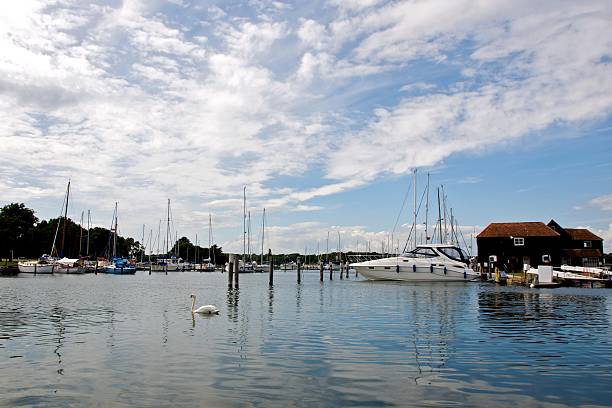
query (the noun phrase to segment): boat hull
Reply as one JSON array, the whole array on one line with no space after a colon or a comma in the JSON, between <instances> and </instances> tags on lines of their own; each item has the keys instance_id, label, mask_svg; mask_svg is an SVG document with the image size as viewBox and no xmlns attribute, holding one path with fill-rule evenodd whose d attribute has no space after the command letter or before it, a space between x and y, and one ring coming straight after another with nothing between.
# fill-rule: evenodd
<instances>
[{"instance_id":1,"label":"boat hull","mask_svg":"<svg viewBox=\"0 0 612 408\"><path fill-rule=\"evenodd\" d=\"M56 268L56 266L52 264L46 264L24 263L18 263L18 268L20 273L44 274L52 274Z\"/></svg>"},{"instance_id":2,"label":"boat hull","mask_svg":"<svg viewBox=\"0 0 612 408\"><path fill-rule=\"evenodd\" d=\"M124 275L132 275L136 273L136 268L133 266L123 267L107 266L103 268L102 272L107 274Z\"/></svg>"},{"instance_id":3,"label":"boat hull","mask_svg":"<svg viewBox=\"0 0 612 408\"><path fill-rule=\"evenodd\" d=\"M446 267L441 265L435 266L423 266L417 265L389 267L381 266L351 265L351 268L355 269L357 273L371 280L401 281L422 282L461 282L478 280L481 277L468 268Z\"/></svg>"},{"instance_id":4,"label":"boat hull","mask_svg":"<svg viewBox=\"0 0 612 408\"><path fill-rule=\"evenodd\" d=\"M70 267L58 265L55 269L53 273L64 274L83 274L87 272L87 268L83 267Z\"/></svg>"}]
</instances>

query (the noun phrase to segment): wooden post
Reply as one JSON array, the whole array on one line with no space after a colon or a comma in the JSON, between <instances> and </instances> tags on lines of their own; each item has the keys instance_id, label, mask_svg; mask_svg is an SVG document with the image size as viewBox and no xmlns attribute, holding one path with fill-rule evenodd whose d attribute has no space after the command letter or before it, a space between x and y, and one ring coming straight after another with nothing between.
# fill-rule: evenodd
<instances>
[{"instance_id":1,"label":"wooden post","mask_svg":"<svg viewBox=\"0 0 612 408\"><path fill-rule=\"evenodd\" d=\"M271 255L271 249L269 249L269 257L268 257L270 262L269 269L269 286L273 286L273 274L274 266L273 259Z\"/></svg>"},{"instance_id":2,"label":"wooden post","mask_svg":"<svg viewBox=\"0 0 612 408\"><path fill-rule=\"evenodd\" d=\"M38 274L37 273L37 265L35 262L34 267L34 275Z\"/></svg>"},{"instance_id":3,"label":"wooden post","mask_svg":"<svg viewBox=\"0 0 612 408\"><path fill-rule=\"evenodd\" d=\"M320 281L323 282L323 278L324 274L323 275L324 270L324 266L322 262L321 261L319 265L320 277Z\"/></svg>"},{"instance_id":4,"label":"wooden post","mask_svg":"<svg viewBox=\"0 0 612 408\"><path fill-rule=\"evenodd\" d=\"M230 288L231 289L233 285L233 275L234 267L233 256L230 255L230 260L228 264L228 288Z\"/></svg>"},{"instance_id":5,"label":"wooden post","mask_svg":"<svg viewBox=\"0 0 612 408\"><path fill-rule=\"evenodd\" d=\"M238 289L239 287L239 261L238 256L235 256L234 263L234 288Z\"/></svg>"},{"instance_id":6,"label":"wooden post","mask_svg":"<svg viewBox=\"0 0 612 408\"><path fill-rule=\"evenodd\" d=\"M297 283L300 284L301 284L301 261L298 257L297 262Z\"/></svg>"},{"instance_id":7,"label":"wooden post","mask_svg":"<svg viewBox=\"0 0 612 408\"><path fill-rule=\"evenodd\" d=\"M94 272L95 275L97 275L98 271L98 260L96 260Z\"/></svg>"},{"instance_id":8,"label":"wooden post","mask_svg":"<svg viewBox=\"0 0 612 408\"><path fill-rule=\"evenodd\" d=\"M152 265L149 261L149 275L151 275L152 269Z\"/></svg>"},{"instance_id":9,"label":"wooden post","mask_svg":"<svg viewBox=\"0 0 612 408\"><path fill-rule=\"evenodd\" d=\"M328 264L329 268L329 279L330 281L333 280L333 263L330 263Z\"/></svg>"}]
</instances>

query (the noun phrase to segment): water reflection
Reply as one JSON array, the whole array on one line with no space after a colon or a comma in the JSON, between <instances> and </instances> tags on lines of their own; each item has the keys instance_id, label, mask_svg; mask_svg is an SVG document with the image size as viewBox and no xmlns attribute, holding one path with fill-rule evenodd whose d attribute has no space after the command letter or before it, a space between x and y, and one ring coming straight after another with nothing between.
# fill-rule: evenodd
<instances>
[{"instance_id":1,"label":"water reflection","mask_svg":"<svg viewBox=\"0 0 612 408\"><path fill-rule=\"evenodd\" d=\"M612 396L607 384L612 367L610 317L612 293L580 290L539 291L480 285L446 284L441 285L377 283L342 280L319 282L318 273L304 273L301 286L295 283L295 274L278 274L273 288L268 286L267 275L241 275L241 289L228 289L225 278L219 274L136 275L129 280L81 277L77 279L7 280L0 291L0 367L11 375L0 381L0 405L98 405L267 406L448 406L459 402L467 406L607 405ZM192 315L190 325L184 298L194 290L205 292L210 303L222 306L221 316ZM45 395L54 391L52 404Z\"/></svg>"}]
</instances>

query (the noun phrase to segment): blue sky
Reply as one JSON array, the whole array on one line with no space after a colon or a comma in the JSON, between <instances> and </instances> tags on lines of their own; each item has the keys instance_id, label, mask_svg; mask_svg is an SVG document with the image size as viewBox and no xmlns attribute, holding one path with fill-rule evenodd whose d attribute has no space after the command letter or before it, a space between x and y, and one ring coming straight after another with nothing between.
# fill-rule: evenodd
<instances>
[{"instance_id":1,"label":"blue sky","mask_svg":"<svg viewBox=\"0 0 612 408\"><path fill-rule=\"evenodd\" d=\"M389 238L411 180L411 169L418 168L420 193L430 172L432 192L442 183L465 236L494 221L556 220L563 225L590 228L612 244L612 126L611 9L607 1L431 1L337 0L326 2L295 2L253 0L242 2L151 1L53 2L31 0L14 3L0 11L0 178L0 203L23 201L45 218L58 215L67 178L74 186L69 215L76 219L90 208L96 225L109 225L115 200L119 202L121 233L139 238L143 224L156 231L170 197L178 235L207 237L208 215L212 214L216 241L227 250L242 251L242 187L246 185L255 234L259 229L262 207L268 208L267 246L276 252L312 249L324 244L328 231L336 238L339 231L344 249L354 249L370 240L374 249ZM411 218L407 206L393 235L405 241Z\"/></svg>"}]
</instances>

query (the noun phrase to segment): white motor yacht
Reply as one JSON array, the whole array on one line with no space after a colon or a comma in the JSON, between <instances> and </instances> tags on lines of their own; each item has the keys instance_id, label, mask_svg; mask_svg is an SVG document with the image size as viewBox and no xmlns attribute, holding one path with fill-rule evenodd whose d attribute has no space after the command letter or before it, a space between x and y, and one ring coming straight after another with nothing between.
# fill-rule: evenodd
<instances>
[{"instance_id":1,"label":"white motor yacht","mask_svg":"<svg viewBox=\"0 0 612 408\"><path fill-rule=\"evenodd\" d=\"M387 280L425 282L442 281L470 281L479 279L480 275L472 270L469 265L469 261L461 249L452 245L436 244L418 245L414 250L398 256L355 263L351 263L350 267L355 269L360 274L371 280Z\"/></svg>"}]
</instances>

